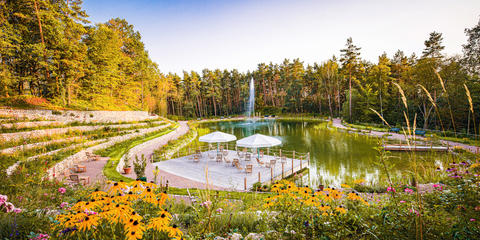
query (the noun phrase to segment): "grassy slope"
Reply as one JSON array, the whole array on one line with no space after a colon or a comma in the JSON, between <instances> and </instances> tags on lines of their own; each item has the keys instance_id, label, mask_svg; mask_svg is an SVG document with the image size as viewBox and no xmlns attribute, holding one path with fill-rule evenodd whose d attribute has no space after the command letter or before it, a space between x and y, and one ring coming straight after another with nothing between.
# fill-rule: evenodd
<instances>
[{"instance_id":1,"label":"grassy slope","mask_svg":"<svg viewBox=\"0 0 480 240\"><path fill-rule=\"evenodd\" d=\"M142 137L127 141L121 144L116 145L108 150L106 156L110 157L110 159L105 165L103 172L106 177L110 180L115 181L123 180L125 182L130 182L134 180L129 178L128 178L120 174L116 169L120 159L128 150L144 142L160 137L173 131L174 130L165 130L158 133L145 137L145 141Z\"/></svg>"}]
</instances>

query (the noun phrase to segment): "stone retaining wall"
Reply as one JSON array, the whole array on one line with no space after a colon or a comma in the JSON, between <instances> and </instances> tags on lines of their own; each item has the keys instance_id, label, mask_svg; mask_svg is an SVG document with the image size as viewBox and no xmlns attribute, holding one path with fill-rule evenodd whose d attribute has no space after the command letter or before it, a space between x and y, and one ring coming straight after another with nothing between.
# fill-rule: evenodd
<instances>
[{"instance_id":1,"label":"stone retaining wall","mask_svg":"<svg viewBox=\"0 0 480 240\"><path fill-rule=\"evenodd\" d=\"M72 149L82 146L88 146L96 144L100 142L103 142L107 140L105 139L98 139L100 140L91 141L74 145L60 149L59 149L42 154L30 157L25 160L27 161L23 161L23 163L27 163L28 162L33 161L43 156L53 155L60 151ZM8 168L6 170L7 175L11 175L12 172L16 170L20 163L22 163L22 161L18 161L20 162L17 162Z\"/></svg>"},{"instance_id":2,"label":"stone retaining wall","mask_svg":"<svg viewBox=\"0 0 480 240\"><path fill-rule=\"evenodd\" d=\"M5 142L15 140L17 141L23 139L32 138L36 138L50 135L67 133L69 131L73 131L77 130L83 132L101 129L105 127L116 128L129 128L133 126L144 126L149 123L137 123L135 124L123 124L109 125L87 126L78 126L74 127L56 128L50 129L36 130L24 132L8 133L0 134L0 140ZM160 121L155 123L161 123Z\"/></svg>"},{"instance_id":3,"label":"stone retaining wall","mask_svg":"<svg viewBox=\"0 0 480 240\"><path fill-rule=\"evenodd\" d=\"M103 149L112 146L117 143L125 141L129 139L144 135L149 133L163 129L170 126L172 124L168 124L160 126L152 128L141 129L137 132L121 136L111 137L107 142L99 144L81 151L77 153L66 158L51 168L47 170L47 177L52 178L65 170L82 161L87 161L86 152L92 152L96 150Z\"/></svg>"},{"instance_id":4,"label":"stone retaining wall","mask_svg":"<svg viewBox=\"0 0 480 240\"><path fill-rule=\"evenodd\" d=\"M124 154L121 158L118 164L116 169L119 173L123 173L123 168L125 164L124 159L126 158L130 159L135 155L144 149L164 140L169 138L176 134L177 132L181 130L181 126L179 126L176 130L160 137L151 140L138 145L130 149L128 153Z\"/></svg>"},{"instance_id":5,"label":"stone retaining wall","mask_svg":"<svg viewBox=\"0 0 480 240\"><path fill-rule=\"evenodd\" d=\"M102 122L112 122L110 123L121 121L141 121L154 119L158 119L158 116L151 116L145 111L59 111L60 115L53 114L53 110L36 110L14 109L0 109L0 115L12 117L24 118L33 119L37 119L42 118L47 120L68 121ZM89 117L92 113L93 117Z\"/></svg>"},{"instance_id":6,"label":"stone retaining wall","mask_svg":"<svg viewBox=\"0 0 480 240\"><path fill-rule=\"evenodd\" d=\"M62 142L73 141L85 138L83 136L81 137L72 137L64 139L57 139L45 142L41 142L23 145L21 145L5 149L1 150L0 149L0 154L12 154L17 151L22 151L30 149L35 147L48 145L52 143L57 143Z\"/></svg>"}]
</instances>

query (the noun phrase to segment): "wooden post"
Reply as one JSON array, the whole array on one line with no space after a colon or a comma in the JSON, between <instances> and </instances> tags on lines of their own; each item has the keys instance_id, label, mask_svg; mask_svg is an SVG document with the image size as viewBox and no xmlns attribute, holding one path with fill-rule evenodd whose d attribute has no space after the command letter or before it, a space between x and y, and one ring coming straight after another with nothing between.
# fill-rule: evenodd
<instances>
[{"instance_id":1,"label":"wooden post","mask_svg":"<svg viewBox=\"0 0 480 240\"><path fill-rule=\"evenodd\" d=\"M302 156L300 156L300 170L302 170L303 169L302 164L303 160L302 162Z\"/></svg>"},{"instance_id":2,"label":"wooden post","mask_svg":"<svg viewBox=\"0 0 480 240\"><path fill-rule=\"evenodd\" d=\"M261 172L258 172L258 182L262 183L261 182Z\"/></svg>"},{"instance_id":3,"label":"wooden post","mask_svg":"<svg viewBox=\"0 0 480 240\"><path fill-rule=\"evenodd\" d=\"M237 146L235 143L235 151L238 151Z\"/></svg>"},{"instance_id":4,"label":"wooden post","mask_svg":"<svg viewBox=\"0 0 480 240\"><path fill-rule=\"evenodd\" d=\"M292 157L292 174L294 174L294 160Z\"/></svg>"},{"instance_id":5,"label":"wooden post","mask_svg":"<svg viewBox=\"0 0 480 240\"><path fill-rule=\"evenodd\" d=\"M270 166L271 172L271 182L273 182L273 168L274 167Z\"/></svg>"},{"instance_id":6,"label":"wooden post","mask_svg":"<svg viewBox=\"0 0 480 240\"><path fill-rule=\"evenodd\" d=\"M308 151L307 155L308 159L308 163L310 167L310 153Z\"/></svg>"},{"instance_id":7,"label":"wooden post","mask_svg":"<svg viewBox=\"0 0 480 240\"><path fill-rule=\"evenodd\" d=\"M248 179L244 178L244 189L246 192L247 188L247 180Z\"/></svg>"},{"instance_id":8,"label":"wooden post","mask_svg":"<svg viewBox=\"0 0 480 240\"><path fill-rule=\"evenodd\" d=\"M281 149L279 149L279 155L281 158Z\"/></svg>"},{"instance_id":9,"label":"wooden post","mask_svg":"<svg viewBox=\"0 0 480 240\"><path fill-rule=\"evenodd\" d=\"M180 156L179 151L177 151L177 156L179 159Z\"/></svg>"},{"instance_id":10,"label":"wooden post","mask_svg":"<svg viewBox=\"0 0 480 240\"><path fill-rule=\"evenodd\" d=\"M267 148L267 155L269 155L269 148ZM477 148L477 152L478 154L478 150Z\"/></svg>"},{"instance_id":11,"label":"wooden post","mask_svg":"<svg viewBox=\"0 0 480 240\"><path fill-rule=\"evenodd\" d=\"M292 159L295 159L295 151L293 151L293 155Z\"/></svg>"},{"instance_id":12,"label":"wooden post","mask_svg":"<svg viewBox=\"0 0 480 240\"><path fill-rule=\"evenodd\" d=\"M284 163L282 163L282 180L284 177Z\"/></svg>"}]
</instances>

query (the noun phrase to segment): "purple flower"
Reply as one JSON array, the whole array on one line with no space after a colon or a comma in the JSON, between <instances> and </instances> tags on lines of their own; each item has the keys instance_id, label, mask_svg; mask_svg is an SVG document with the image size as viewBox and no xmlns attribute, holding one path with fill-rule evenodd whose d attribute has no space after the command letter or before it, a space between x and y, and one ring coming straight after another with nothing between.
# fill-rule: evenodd
<instances>
[{"instance_id":1,"label":"purple flower","mask_svg":"<svg viewBox=\"0 0 480 240\"><path fill-rule=\"evenodd\" d=\"M459 164L465 165L469 165L464 161L463 161Z\"/></svg>"},{"instance_id":2,"label":"purple flower","mask_svg":"<svg viewBox=\"0 0 480 240\"><path fill-rule=\"evenodd\" d=\"M404 200L400 201L400 203L406 203L406 201L402 201Z\"/></svg>"}]
</instances>

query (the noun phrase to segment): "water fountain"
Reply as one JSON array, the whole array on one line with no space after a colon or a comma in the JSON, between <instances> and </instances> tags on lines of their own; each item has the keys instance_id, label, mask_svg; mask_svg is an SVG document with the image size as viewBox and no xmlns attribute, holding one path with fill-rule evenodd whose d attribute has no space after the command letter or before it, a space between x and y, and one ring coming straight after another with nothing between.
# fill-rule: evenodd
<instances>
[{"instance_id":1,"label":"water fountain","mask_svg":"<svg viewBox=\"0 0 480 240\"><path fill-rule=\"evenodd\" d=\"M249 100L246 113L247 119L248 119L253 122L255 122L254 118L255 108L254 110L255 100L255 91L254 80L252 77L250 83L249 88L250 86L249 95Z\"/></svg>"}]
</instances>

